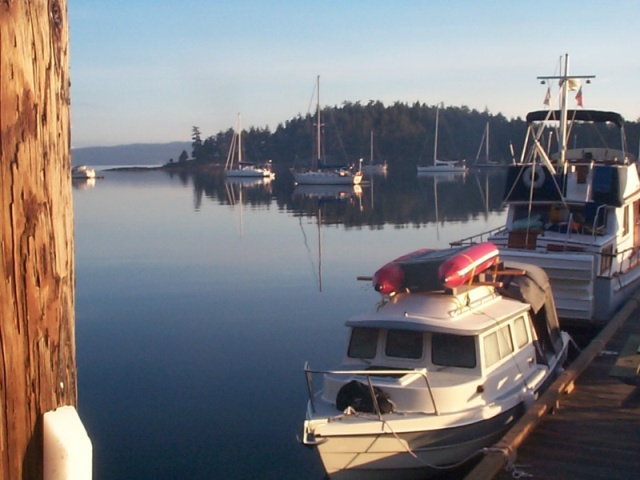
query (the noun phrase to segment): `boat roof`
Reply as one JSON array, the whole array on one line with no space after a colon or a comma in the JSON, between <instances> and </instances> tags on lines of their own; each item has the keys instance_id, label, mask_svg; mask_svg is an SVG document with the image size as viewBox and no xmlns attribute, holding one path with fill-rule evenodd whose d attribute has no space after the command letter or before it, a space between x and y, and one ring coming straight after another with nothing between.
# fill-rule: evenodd
<instances>
[{"instance_id":1,"label":"boat roof","mask_svg":"<svg viewBox=\"0 0 640 480\"><path fill-rule=\"evenodd\" d=\"M621 129L625 121L619 113L609 111L587 110L579 109L581 110L567 110L567 118L571 121L577 121L601 123L613 123ZM559 121L561 117L561 110L555 110L551 111L547 110L540 110L528 113L526 119L528 124L535 122L548 121Z\"/></svg>"},{"instance_id":2,"label":"boat roof","mask_svg":"<svg viewBox=\"0 0 640 480\"><path fill-rule=\"evenodd\" d=\"M452 291L409 293L402 293L391 297L387 303L373 311L352 317L345 323L349 327L378 328L397 329L466 335L476 335L497 324L525 312L530 308L530 304L500 296L491 286L475 286L475 287L456 289Z\"/></svg>"}]
</instances>

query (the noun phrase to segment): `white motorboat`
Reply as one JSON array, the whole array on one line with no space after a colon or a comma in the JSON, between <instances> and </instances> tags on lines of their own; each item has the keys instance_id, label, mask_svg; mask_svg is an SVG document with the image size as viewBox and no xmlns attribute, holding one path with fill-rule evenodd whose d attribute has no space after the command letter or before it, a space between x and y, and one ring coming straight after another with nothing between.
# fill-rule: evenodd
<instances>
[{"instance_id":1,"label":"white motorboat","mask_svg":"<svg viewBox=\"0 0 640 480\"><path fill-rule=\"evenodd\" d=\"M502 259L520 261L537 265L545 269L552 286L559 317L567 324L603 324L610 320L617 309L640 285L640 181L636 159L625 146L624 119L616 112L568 108L568 94L582 80L590 81L594 77L568 75L568 55L564 63L564 71L560 76L538 77L544 82L561 85L559 95L560 109L536 111L527 115L528 128L520 164L509 167L505 196L508 213L506 225L496 231L486 232L466 241L488 240L499 246ZM575 98L582 103L581 89Z\"/></svg>"},{"instance_id":2,"label":"white motorboat","mask_svg":"<svg viewBox=\"0 0 640 480\"><path fill-rule=\"evenodd\" d=\"M270 160L263 164L257 164L243 161L242 131L241 126L240 114L238 114L237 126L233 135L225 166L225 173L227 178L257 178L272 179L276 177L272 170L272 162Z\"/></svg>"},{"instance_id":3,"label":"white motorboat","mask_svg":"<svg viewBox=\"0 0 640 480\"><path fill-rule=\"evenodd\" d=\"M360 163L358 170L354 172L354 168L350 166L334 165L328 165L322 161L322 129L320 105L320 78L318 75L316 89L317 96L316 115L316 155L309 170L293 172L295 183L299 185L357 185L361 183L363 176Z\"/></svg>"},{"instance_id":4,"label":"white motorboat","mask_svg":"<svg viewBox=\"0 0 640 480\"><path fill-rule=\"evenodd\" d=\"M334 370L317 370L305 365L309 398L301 443L317 449L329 478L335 479L422 479L468 462L497 441L532 404L557 375L566 359L570 339L567 333L560 331L547 278L542 268L520 264L496 264L497 258L482 244L486 251L478 256L470 255L470 249L424 250L402 257L379 270L374 277L375 289L389 294L370 311L347 320L349 338L341 367ZM314 390L312 377L322 375L322 390ZM458 271L442 274L444 265L455 265Z\"/></svg>"},{"instance_id":5,"label":"white motorboat","mask_svg":"<svg viewBox=\"0 0 640 480\"><path fill-rule=\"evenodd\" d=\"M96 173L95 169L90 168L85 165L80 165L72 168L71 171L72 179L77 180L87 180L96 178Z\"/></svg>"},{"instance_id":6,"label":"white motorboat","mask_svg":"<svg viewBox=\"0 0 640 480\"><path fill-rule=\"evenodd\" d=\"M468 169L464 161L447 161L438 159L438 141L439 119L439 114L440 104L437 105L436 112L434 142L433 164L424 166L417 165L417 173L464 173L468 171Z\"/></svg>"}]
</instances>

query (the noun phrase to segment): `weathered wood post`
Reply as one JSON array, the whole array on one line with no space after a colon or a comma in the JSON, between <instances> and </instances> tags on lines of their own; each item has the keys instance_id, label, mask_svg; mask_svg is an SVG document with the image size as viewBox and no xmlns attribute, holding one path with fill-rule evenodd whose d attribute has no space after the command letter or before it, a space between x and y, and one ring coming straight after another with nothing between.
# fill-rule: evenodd
<instances>
[{"instance_id":1,"label":"weathered wood post","mask_svg":"<svg viewBox=\"0 0 640 480\"><path fill-rule=\"evenodd\" d=\"M70 88L68 56L67 0L1 0L0 8L0 479L42 479L42 413L63 405L76 405L77 393L75 361L73 219L70 172Z\"/></svg>"}]
</instances>

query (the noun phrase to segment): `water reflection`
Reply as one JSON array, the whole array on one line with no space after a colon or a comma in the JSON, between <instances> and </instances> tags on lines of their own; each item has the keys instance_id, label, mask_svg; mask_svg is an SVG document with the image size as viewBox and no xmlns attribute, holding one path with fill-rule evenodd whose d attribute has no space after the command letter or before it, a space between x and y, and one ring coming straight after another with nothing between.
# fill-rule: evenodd
<instances>
[{"instance_id":1,"label":"water reflection","mask_svg":"<svg viewBox=\"0 0 640 480\"><path fill-rule=\"evenodd\" d=\"M72 184L73 188L80 190L84 190L86 189L93 188L94 187L96 183L96 179L94 178L73 178L72 180Z\"/></svg>"},{"instance_id":2,"label":"water reflection","mask_svg":"<svg viewBox=\"0 0 640 480\"><path fill-rule=\"evenodd\" d=\"M370 275L384 263L404 253L424 247L435 248L493 225L482 219L487 214L495 225L504 222L501 203L504 171L481 171L456 180L406 175L371 176L361 188L345 191L295 189L292 177L279 172L272 183L227 182L222 171L197 174L157 170L106 172L91 190L74 189L77 354L80 413L93 441L95 478L153 480L181 478L253 478L287 480L322 477L323 470L315 453L294 442L303 420L306 396L302 366L309 359L320 368L332 366L344 347L344 320L380 301L370 282L357 282L356 277ZM256 438L269 438L257 449Z\"/></svg>"},{"instance_id":3,"label":"water reflection","mask_svg":"<svg viewBox=\"0 0 640 480\"><path fill-rule=\"evenodd\" d=\"M502 200L506 172L503 168L479 169L462 175L450 174L401 174L373 175L356 188L349 186L294 186L292 176L287 172L279 172L274 181L253 180L246 182L232 182L224 176L223 172L191 173L167 172L170 177L178 180L185 185L192 185L194 192L194 208L199 211L205 198L222 204L236 204L242 195L242 204L254 208L267 207L274 203L282 210L314 216L313 206L304 200L311 198L332 198L349 197L358 198L358 202L348 202L341 212L341 222L328 212L328 218L333 222L338 221L348 227L380 227L386 225L421 225L451 221L468 221L482 215L485 219L490 213L503 211Z\"/></svg>"}]
</instances>

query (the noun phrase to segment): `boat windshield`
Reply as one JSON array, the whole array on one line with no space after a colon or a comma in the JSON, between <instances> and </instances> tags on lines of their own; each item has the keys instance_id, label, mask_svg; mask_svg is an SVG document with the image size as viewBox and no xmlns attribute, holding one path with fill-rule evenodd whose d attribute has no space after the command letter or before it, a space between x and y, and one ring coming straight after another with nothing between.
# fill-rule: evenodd
<instances>
[{"instance_id":1,"label":"boat windshield","mask_svg":"<svg viewBox=\"0 0 640 480\"><path fill-rule=\"evenodd\" d=\"M433 365L450 367L475 368L477 364L476 355L476 342L474 336L469 336L435 333L427 334L417 331L398 329L381 329L375 328L353 327L347 351L347 356L352 359L373 360L378 356L378 345L382 344L379 361L384 358L393 359L419 360L425 358L425 350L430 350L431 361Z\"/></svg>"},{"instance_id":2,"label":"boat windshield","mask_svg":"<svg viewBox=\"0 0 640 480\"><path fill-rule=\"evenodd\" d=\"M433 365L442 366L469 368L475 368L477 363L476 358L476 345L474 336L465 336L449 334L433 333L431 336L431 357Z\"/></svg>"}]
</instances>

